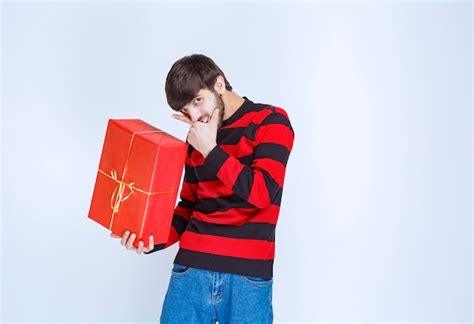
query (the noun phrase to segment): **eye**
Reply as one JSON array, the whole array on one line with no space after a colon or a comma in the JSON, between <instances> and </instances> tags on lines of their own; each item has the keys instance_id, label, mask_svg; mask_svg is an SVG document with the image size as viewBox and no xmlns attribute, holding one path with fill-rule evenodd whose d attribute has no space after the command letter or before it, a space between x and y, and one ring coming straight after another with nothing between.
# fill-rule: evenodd
<instances>
[{"instance_id":1,"label":"eye","mask_svg":"<svg viewBox=\"0 0 474 324\"><path fill-rule=\"evenodd\" d=\"M201 100L201 98L199 97L195 99L195 103L199 103Z\"/></svg>"}]
</instances>

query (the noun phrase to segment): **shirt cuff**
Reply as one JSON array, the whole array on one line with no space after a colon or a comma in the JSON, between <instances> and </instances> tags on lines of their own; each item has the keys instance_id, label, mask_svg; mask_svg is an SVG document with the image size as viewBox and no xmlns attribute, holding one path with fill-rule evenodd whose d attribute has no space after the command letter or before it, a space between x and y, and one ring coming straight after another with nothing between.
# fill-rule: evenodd
<instances>
[{"instance_id":1,"label":"shirt cuff","mask_svg":"<svg viewBox=\"0 0 474 324\"><path fill-rule=\"evenodd\" d=\"M218 145L216 145L208 154L204 160L203 165L216 174L217 174L221 167L224 163L229 157L230 155L226 152Z\"/></svg>"}]
</instances>

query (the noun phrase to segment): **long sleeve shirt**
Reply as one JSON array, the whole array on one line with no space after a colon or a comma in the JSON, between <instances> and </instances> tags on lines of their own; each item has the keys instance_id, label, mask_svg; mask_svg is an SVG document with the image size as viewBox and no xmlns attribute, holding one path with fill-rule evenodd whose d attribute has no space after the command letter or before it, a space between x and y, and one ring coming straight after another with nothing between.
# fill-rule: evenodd
<instances>
[{"instance_id":1,"label":"long sleeve shirt","mask_svg":"<svg viewBox=\"0 0 474 324\"><path fill-rule=\"evenodd\" d=\"M275 231L280 210L287 162L294 143L294 132L287 113L283 108L267 104L255 103L244 96L244 102L228 119L224 120L217 132L216 145L206 157L189 145L185 163L184 178L179 201L175 209L167 242L156 244L153 250L144 253L149 254L166 248L179 241L179 250L173 262L197 268L251 276L272 277L275 252Z\"/></svg>"}]
</instances>

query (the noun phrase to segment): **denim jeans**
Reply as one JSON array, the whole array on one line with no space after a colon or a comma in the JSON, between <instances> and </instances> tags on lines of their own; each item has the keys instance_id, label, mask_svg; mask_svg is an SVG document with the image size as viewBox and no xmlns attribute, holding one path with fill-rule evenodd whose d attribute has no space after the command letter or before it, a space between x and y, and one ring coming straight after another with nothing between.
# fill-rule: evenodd
<instances>
[{"instance_id":1,"label":"denim jeans","mask_svg":"<svg viewBox=\"0 0 474 324\"><path fill-rule=\"evenodd\" d=\"M272 294L273 277L265 278L248 276L212 271L180 265L175 263L172 270L169 285L164 299L160 322L165 324L202 323L235 324L245 323L260 324L273 323Z\"/></svg>"}]
</instances>

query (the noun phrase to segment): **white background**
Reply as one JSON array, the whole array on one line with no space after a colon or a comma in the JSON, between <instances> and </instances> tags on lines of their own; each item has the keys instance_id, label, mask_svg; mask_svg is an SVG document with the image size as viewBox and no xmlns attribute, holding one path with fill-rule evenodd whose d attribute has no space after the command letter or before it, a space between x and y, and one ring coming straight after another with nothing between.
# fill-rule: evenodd
<instances>
[{"instance_id":1,"label":"white background","mask_svg":"<svg viewBox=\"0 0 474 324\"><path fill-rule=\"evenodd\" d=\"M460 321L472 321L472 178L472 4L468 2L333 2L241 2L237 3L195 2L122 2L50 3L13 1L1 3L1 46L2 243L1 319L5 321L130 321L158 321L177 246L149 255L138 255L122 247L105 229L87 218L108 118L141 118L184 140L188 126L171 118L172 111L165 102L164 79L173 62L185 55L199 52L210 56L222 68L237 93L256 102L275 104L287 110L295 132L294 148L288 163L281 211L277 228L273 299L275 321Z\"/></svg>"}]
</instances>

